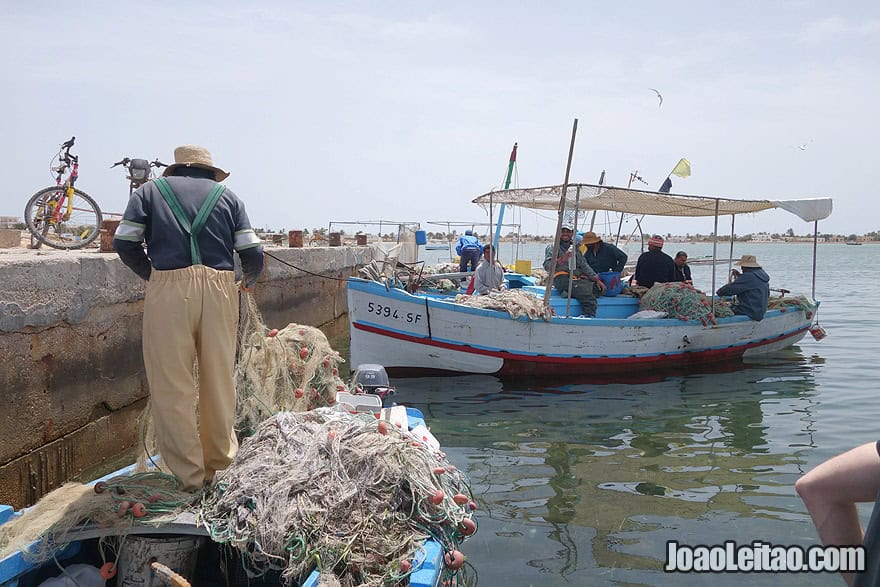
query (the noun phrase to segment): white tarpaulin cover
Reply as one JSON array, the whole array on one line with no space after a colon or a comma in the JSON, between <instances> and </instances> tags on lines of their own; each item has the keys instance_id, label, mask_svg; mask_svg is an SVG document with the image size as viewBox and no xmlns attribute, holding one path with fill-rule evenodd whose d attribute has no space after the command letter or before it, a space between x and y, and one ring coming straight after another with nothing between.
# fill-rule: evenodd
<instances>
[{"instance_id":1,"label":"white tarpaulin cover","mask_svg":"<svg viewBox=\"0 0 880 587\"><path fill-rule=\"evenodd\" d=\"M573 209L577 198L580 210L603 210L642 215L693 217L708 216L721 215L731 215L757 212L781 207L807 221L819 220L828 217L832 210L832 198L819 198L788 200L747 200L672 194L624 188L586 184L569 184L566 194L565 209ZM558 210L563 186L557 185L544 187L494 191L478 197L473 202L486 208L490 203L511 205L535 209Z\"/></svg>"}]
</instances>

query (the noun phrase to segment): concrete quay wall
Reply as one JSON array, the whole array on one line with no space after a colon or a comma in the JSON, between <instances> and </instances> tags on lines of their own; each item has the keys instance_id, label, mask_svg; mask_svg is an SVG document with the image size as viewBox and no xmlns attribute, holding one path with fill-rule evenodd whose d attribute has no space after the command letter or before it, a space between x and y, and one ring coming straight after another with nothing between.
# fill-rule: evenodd
<instances>
[{"instance_id":1,"label":"concrete quay wall","mask_svg":"<svg viewBox=\"0 0 880 587\"><path fill-rule=\"evenodd\" d=\"M58 485L133 448L137 440L137 420L149 391L143 371L141 338L144 283L121 263L117 255L92 251L71 251L7 249L0 251L0 389L3 393L0 424L0 501L18 508L33 504L38 498ZM253 294L267 326L280 328L292 322L318 326L346 313L345 279L372 258L369 247L345 247L292 249L271 247L267 251L295 268L266 256L266 268Z\"/></svg>"}]
</instances>

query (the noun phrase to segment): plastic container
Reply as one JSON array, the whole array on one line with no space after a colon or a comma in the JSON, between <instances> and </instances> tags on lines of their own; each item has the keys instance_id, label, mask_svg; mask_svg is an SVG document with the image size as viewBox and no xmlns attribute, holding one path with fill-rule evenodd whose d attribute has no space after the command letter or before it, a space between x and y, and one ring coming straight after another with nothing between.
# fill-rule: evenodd
<instances>
[{"instance_id":1,"label":"plastic container","mask_svg":"<svg viewBox=\"0 0 880 587\"><path fill-rule=\"evenodd\" d=\"M74 564L67 567L59 576L45 580L37 587L104 587L107 582L101 577L99 569L90 565L82 564Z\"/></svg>"},{"instance_id":2,"label":"plastic container","mask_svg":"<svg viewBox=\"0 0 880 587\"><path fill-rule=\"evenodd\" d=\"M415 241L417 245L427 245L427 240L426 231L422 230L416 230L415 233Z\"/></svg>"},{"instance_id":3,"label":"plastic container","mask_svg":"<svg viewBox=\"0 0 880 587\"><path fill-rule=\"evenodd\" d=\"M516 273L527 275L531 275L531 260L515 260L514 267Z\"/></svg>"},{"instance_id":4,"label":"plastic container","mask_svg":"<svg viewBox=\"0 0 880 587\"><path fill-rule=\"evenodd\" d=\"M598 273L598 276L606 286L605 296L610 297L618 296L622 289L619 272L611 271L603 272Z\"/></svg>"}]
</instances>

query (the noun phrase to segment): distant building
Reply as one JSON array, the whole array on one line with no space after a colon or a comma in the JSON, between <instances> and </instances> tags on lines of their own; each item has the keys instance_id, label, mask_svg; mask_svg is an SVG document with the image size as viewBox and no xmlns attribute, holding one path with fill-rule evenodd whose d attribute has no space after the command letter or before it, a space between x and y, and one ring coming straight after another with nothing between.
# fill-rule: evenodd
<instances>
[{"instance_id":1,"label":"distant building","mask_svg":"<svg viewBox=\"0 0 880 587\"><path fill-rule=\"evenodd\" d=\"M770 233L762 232L760 233L754 233L751 238L749 242L775 242Z\"/></svg>"},{"instance_id":2,"label":"distant building","mask_svg":"<svg viewBox=\"0 0 880 587\"><path fill-rule=\"evenodd\" d=\"M18 225L22 224L23 222L21 218L13 216L0 216L0 229L7 229L14 228Z\"/></svg>"}]
</instances>

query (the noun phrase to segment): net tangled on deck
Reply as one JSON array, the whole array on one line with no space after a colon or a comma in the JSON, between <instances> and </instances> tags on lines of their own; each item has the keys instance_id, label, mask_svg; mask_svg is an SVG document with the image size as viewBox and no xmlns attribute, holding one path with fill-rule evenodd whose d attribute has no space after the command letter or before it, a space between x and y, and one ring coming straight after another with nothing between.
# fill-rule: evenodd
<instances>
[{"instance_id":1,"label":"net tangled on deck","mask_svg":"<svg viewBox=\"0 0 880 587\"><path fill-rule=\"evenodd\" d=\"M669 283L655 283L640 299L640 310L650 310L666 312L667 316L685 321L695 320L700 322L704 325L717 324L717 319L734 315L728 303L721 300L715 299L715 312L712 311L712 300L689 284L682 282L673 282Z\"/></svg>"},{"instance_id":2,"label":"net tangled on deck","mask_svg":"<svg viewBox=\"0 0 880 587\"><path fill-rule=\"evenodd\" d=\"M552 311L544 305L541 299L533 295L517 289L502 291L493 291L486 295L473 296L462 294L456 295L455 303L471 307L506 311L513 318L526 317L531 320L543 319L548 322L552 316Z\"/></svg>"},{"instance_id":3,"label":"net tangled on deck","mask_svg":"<svg viewBox=\"0 0 880 587\"><path fill-rule=\"evenodd\" d=\"M338 366L345 361L330 345L324 333L317 328L292 323L281 329L268 330L262 321L252 296L246 296L245 318L241 322L239 338L239 354L235 370L237 395L236 426L240 436L251 434L260 422L280 411L299 412L334 404L336 391L348 391L340 376Z\"/></svg>"},{"instance_id":4,"label":"net tangled on deck","mask_svg":"<svg viewBox=\"0 0 880 587\"><path fill-rule=\"evenodd\" d=\"M802 295L790 297L771 297L768 304L768 310L778 310L785 312L791 309L805 311L807 319L811 319L815 313L817 306L815 301Z\"/></svg>"},{"instance_id":5,"label":"net tangled on deck","mask_svg":"<svg viewBox=\"0 0 880 587\"><path fill-rule=\"evenodd\" d=\"M282 412L261 423L253 436L245 440L231 466L217 476L213 489L205 494L198 518L215 541L235 545L250 572L257 575L279 570L286 585L300 579L315 566L324 574L334 574L342 586L397 584L418 568L408 566L411 559L418 561L421 543L430 535L452 551L477 528L471 519L472 502L467 477L448 462L445 456L392 424L368 414L353 414L337 409L323 408L303 413Z\"/></svg>"}]
</instances>

